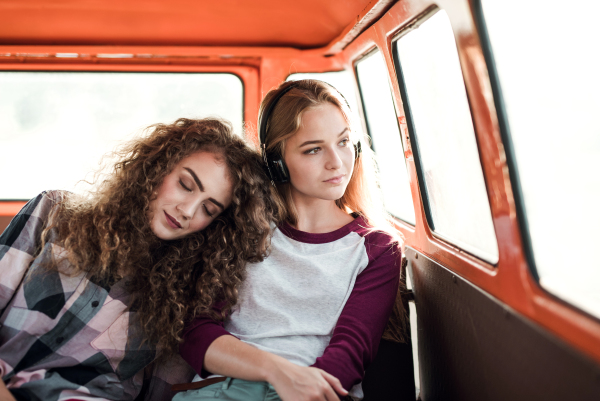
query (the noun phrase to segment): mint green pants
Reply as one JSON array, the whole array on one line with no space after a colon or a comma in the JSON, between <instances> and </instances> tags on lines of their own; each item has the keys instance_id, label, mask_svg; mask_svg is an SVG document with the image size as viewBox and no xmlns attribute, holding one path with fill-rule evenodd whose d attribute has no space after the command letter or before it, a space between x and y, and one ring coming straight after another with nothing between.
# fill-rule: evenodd
<instances>
[{"instance_id":1,"label":"mint green pants","mask_svg":"<svg viewBox=\"0 0 600 401\"><path fill-rule=\"evenodd\" d=\"M233 401L281 401L281 399L271 385L266 382L255 382L238 379L227 378L225 381L213 384L197 390L190 390L178 393L173 399L173 401L195 401L199 400L204 401L218 400Z\"/></svg>"}]
</instances>

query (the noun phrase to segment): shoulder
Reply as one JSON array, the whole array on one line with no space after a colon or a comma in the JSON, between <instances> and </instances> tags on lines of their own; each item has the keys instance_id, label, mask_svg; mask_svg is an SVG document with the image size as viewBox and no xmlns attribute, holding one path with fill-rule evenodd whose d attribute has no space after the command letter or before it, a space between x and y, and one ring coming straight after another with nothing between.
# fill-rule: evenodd
<instances>
[{"instance_id":1,"label":"shoulder","mask_svg":"<svg viewBox=\"0 0 600 401\"><path fill-rule=\"evenodd\" d=\"M43 220L47 219L54 206L68 199L70 195L69 191L55 190L51 190L47 191L44 191L39 194L28 202L18 214L25 217L36 217Z\"/></svg>"},{"instance_id":2,"label":"shoulder","mask_svg":"<svg viewBox=\"0 0 600 401\"><path fill-rule=\"evenodd\" d=\"M400 237L392 231L392 228L382 228L369 225L365 219L361 217L358 217L356 227L353 231L364 238L364 245L370 261L378 259L381 257L401 259L401 246L402 246Z\"/></svg>"},{"instance_id":3,"label":"shoulder","mask_svg":"<svg viewBox=\"0 0 600 401\"><path fill-rule=\"evenodd\" d=\"M69 198L70 193L66 191L53 190L51 191L43 191L35 197L28 201L12 220L6 230L13 237L19 233L31 233L36 232L42 228L56 211L55 206Z\"/></svg>"},{"instance_id":4,"label":"shoulder","mask_svg":"<svg viewBox=\"0 0 600 401\"><path fill-rule=\"evenodd\" d=\"M0 262L9 249L17 250L30 255L34 255L38 246L41 234L43 229L46 225L55 205L62 200L66 193L59 191L44 191L29 201L17 214L6 228L0 235Z\"/></svg>"}]
</instances>

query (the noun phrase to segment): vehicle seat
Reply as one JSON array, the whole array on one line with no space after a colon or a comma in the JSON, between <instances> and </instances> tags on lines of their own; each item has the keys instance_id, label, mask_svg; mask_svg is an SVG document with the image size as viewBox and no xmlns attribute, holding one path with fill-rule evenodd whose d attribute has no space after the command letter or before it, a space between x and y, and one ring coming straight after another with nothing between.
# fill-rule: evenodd
<instances>
[{"instance_id":1,"label":"vehicle seat","mask_svg":"<svg viewBox=\"0 0 600 401\"><path fill-rule=\"evenodd\" d=\"M409 400L414 401L416 397L413 361L412 342L410 336L410 324L408 320L407 325L407 340L404 344L384 339L381 340L376 357L366 371L362 386L364 393L364 401L389 401L400 400L404 401ZM408 302L404 300L404 307L409 315Z\"/></svg>"}]
</instances>

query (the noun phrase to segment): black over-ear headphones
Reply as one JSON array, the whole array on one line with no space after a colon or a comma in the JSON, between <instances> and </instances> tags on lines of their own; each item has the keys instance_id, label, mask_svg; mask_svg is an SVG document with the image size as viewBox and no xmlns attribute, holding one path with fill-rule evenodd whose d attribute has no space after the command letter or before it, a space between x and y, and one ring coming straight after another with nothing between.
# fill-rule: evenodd
<instances>
[{"instance_id":1,"label":"black over-ear headphones","mask_svg":"<svg viewBox=\"0 0 600 401\"><path fill-rule=\"evenodd\" d=\"M279 152L267 152L265 142L266 138L267 124L269 117L278 101L289 91L295 87L298 81L291 81L286 85L281 87L264 109L260 120L259 131L259 136L261 151L266 168L273 184L276 183L284 183L289 182L289 172ZM362 150L360 139L355 146L355 160L358 158ZM345 102L349 110L349 105L342 93L332 86L326 83L329 86L336 90Z\"/></svg>"}]
</instances>

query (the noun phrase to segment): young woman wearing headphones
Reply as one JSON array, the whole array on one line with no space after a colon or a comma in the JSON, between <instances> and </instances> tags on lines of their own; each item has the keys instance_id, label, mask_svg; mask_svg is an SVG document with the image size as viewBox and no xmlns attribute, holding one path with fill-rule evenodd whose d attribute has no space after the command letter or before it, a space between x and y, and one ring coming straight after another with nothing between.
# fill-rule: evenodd
<instances>
[{"instance_id":1,"label":"young woman wearing headphones","mask_svg":"<svg viewBox=\"0 0 600 401\"><path fill-rule=\"evenodd\" d=\"M401 255L399 236L389 223L379 194L372 152L368 146L361 146L361 139L354 127L349 107L341 94L327 83L314 80L288 81L267 94L262 103L259 129L263 158L281 201L285 204L287 213L271 237L271 254L260 263L248 263L236 305L230 310L215 304L215 314L194 320L185 330L180 353L199 374L196 379L200 381L183 388L194 388L178 394L173 400L338 400L342 397L362 398L361 382L366 368L373 359L398 292Z\"/></svg>"}]
</instances>

